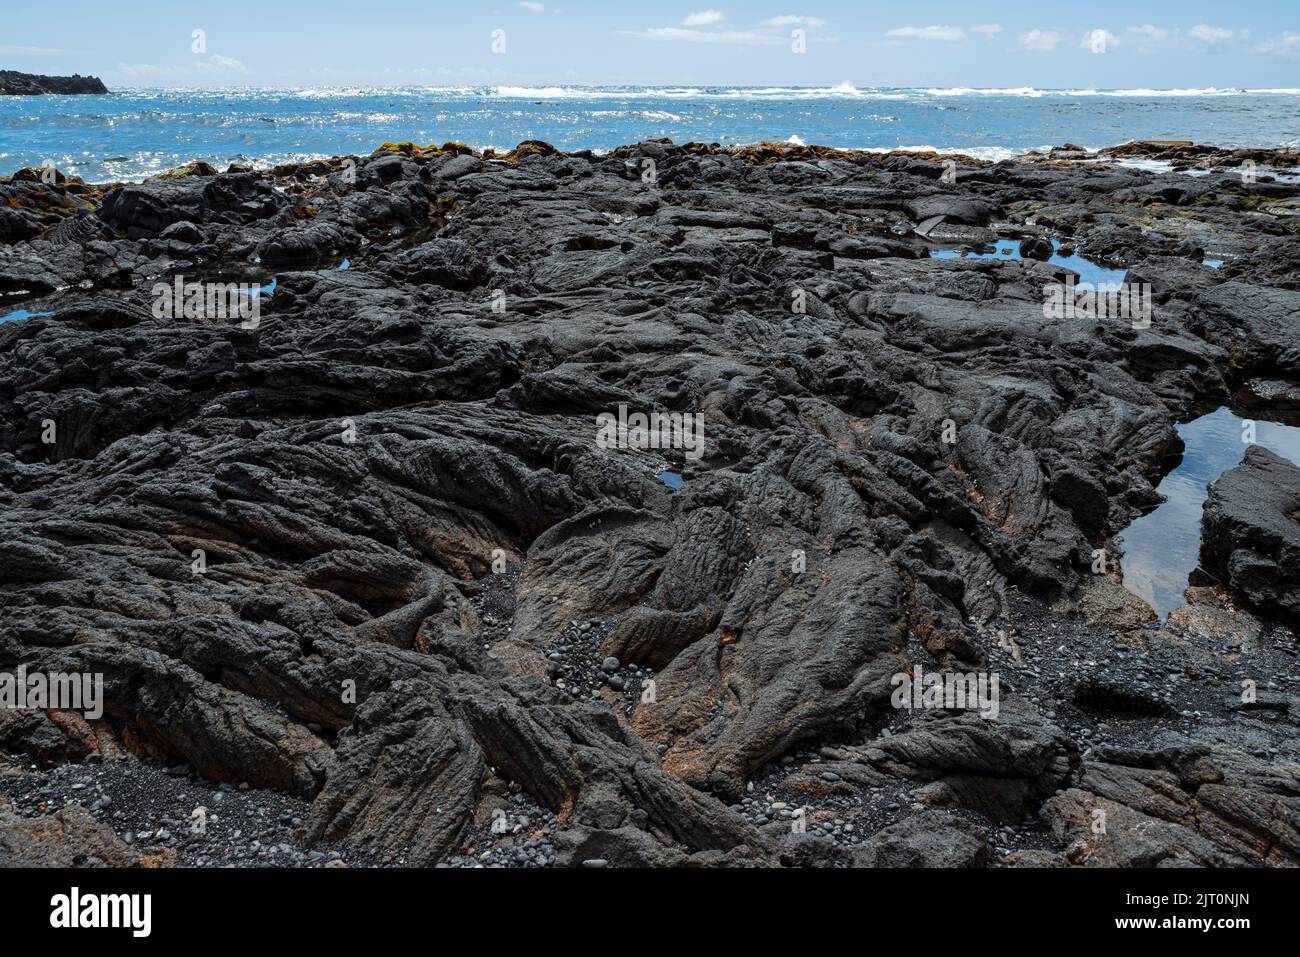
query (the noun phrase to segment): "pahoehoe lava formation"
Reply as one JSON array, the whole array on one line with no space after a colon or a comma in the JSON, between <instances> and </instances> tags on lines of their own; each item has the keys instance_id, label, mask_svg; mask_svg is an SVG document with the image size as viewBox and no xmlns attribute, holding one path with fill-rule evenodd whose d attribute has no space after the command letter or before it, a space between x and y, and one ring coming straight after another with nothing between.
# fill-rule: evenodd
<instances>
[{"instance_id":1,"label":"pahoehoe lava formation","mask_svg":"<svg viewBox=\"0 0 1300 957\"><path fill-rule=\"evenodd\" d=\"M700 866L1300 864L1300 767L1294 626L1300 555L1296 468L1275 457L1252 456L1217 488L1205 543L1223 580L1191 588L1188 606L1162 624L1095 561L1125 524L1149 507L1178 422L1204 407L1300 390L1300 185L1238 175L1242 152L1146 147L1206 176L1142 172L1078 151L994 164L959 158L953 183L940 156L642 143L599 157L527 142L505 155L392 144L368 157L219 173L199 163L143 184L101 187L27 170L0 182L0 295L38 316L0 324L0 670L103 673L106 714L0 711L0 845L22 860L64 860L82 834L99 862L137 863L148 848L122 845L112 805L47 828L28 794L71 765L183 764L189 781L273 791L303 809L296 842L364 863L506 862ZM1045 321L1044 290L1067 272L1034 256L1055 237L1153 287L1152 323ZM595 417L618 408L703 415L705 457L597 447ZM156 317L153 287L174 280L268 282L257 325ZM915 667L1001 676L1000 715L892 707L893 678ZM1023 237L1025 260L936 260L930 249ZM186 837L168 835L156 853L188 863ZM1267 529L1269 555L1252 551L1252 529ZM683 473L680 490L657 478L669 466Z\"/></svg>"}]
</instances>

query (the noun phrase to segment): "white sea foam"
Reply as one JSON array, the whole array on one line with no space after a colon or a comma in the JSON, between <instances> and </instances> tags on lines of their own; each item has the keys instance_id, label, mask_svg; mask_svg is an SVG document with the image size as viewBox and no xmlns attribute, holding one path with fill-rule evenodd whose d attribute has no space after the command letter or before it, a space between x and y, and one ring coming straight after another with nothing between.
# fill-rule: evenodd
<instances>
[{"instance_id":1,"label":"white sea foam","mask_svg":"<svg viewBox=\"0 0 1300 957\"><path fill-rule=\"evenodd\" d=\"M1167 161L1141 158L1120 158L1118 159L1108 159L1103 161L1122 167L1159 174L1174 172L1172 162Z\"/></svg>"},{"instance_id":2,"label":"white sea foam","mask_svg":"<svg viewBox=\"0 0 1300 957\"><path fill-rule=\"evenodd\" d=\"M1014 149L1002 147L979 146L965 147L939 147L928 145L919 145L915 146L879 147L860 148L857 152L880 154L895 152L912 153L935 153L943 155L962 155L991 162L999 162L1025 155L1033 151L1046 152L1051 147L1043 146L1032 148Z\"/></svg>"},{"instance_id":3,"label":"white sea foam","mask_svg":"<svg viewBox=\"0 0 1300 957\"><path fill-rule=\"evenodd\" d=\"M1284 88L1259 89L1215 88L1185 88L1163 89L1145 88L1123 89L1039 89L1032 87L1010 88L982 88L954 87L950 88L925 88L914 92L940 97L977 96L1002 96L1035 98L1050 97L1119 97L1142 98L1230 96L1253 95L1300 95L1300 89Z\"/></svg>"},{"instance_id":4,"label":"white sea foam","mask_svg":"<svg viewBox=\"0 0 1300 957\"><path fill-rule=\"evenodd\" d=\"M484 92L504 98L549 99L600 99L611 98L624 99L654 97L677 98L758 99L792 99L838 97L859 97L873 94L861 92L848 82L831 87L696 88L692 87L672 88L639 87L613 88L548 86L544 87L498 86ZM906 97L902 92L895 96Z\"/></svg>"},{"instance_id":5,"label":"white sea foam","mask_svg":"<svg viewBox=\"0 0 1300 957\"><path fill-rule=\"evenodd\" d=\"M1036 98L1048 95L1049 91L1041 91L1031 87L1009 88L981 88L955 87L953 88L929 88L918 91L932 96L948 97L974 95L994 95L1032 97Z\"/></svg>"},{"instance_id":6,"label":"white sea foam","mask_svg":"<svg viewBox=\"0 0 1300 957\"><path fill-rule=\"evenodd\" d=\"M921 91L877 88L860 89L847 81L834 86L822 87L770 87L662 88L648 87L602 88L550 86L546 87L498 86L481 91L486 95L504 98L543 99L627 99L652 98L751 100L793 100L838 98L853 99L905 100L918 98Z\"/></svg>"},{"instance_id":7,"label":"white sea foam","mask_svg":"<svg viewBox=\"0 0 1300 957\"><path fill-rule=\"evenodd\" d=\"M1163 97L1193 97L1226 96L1240 95L1242 91L1233 89L1202 88L1169 89L1161 90L1146 88L1111 90L1098 91L1096 95L1122 97L1148 98Z\"/></svg>"},{"instance_id":8,"label":"white sea foam","mask_svg":"<svg viewBox=\"0 0 1300 957\"><path fill-rule=\"evenodd\" d=\"M513 98L544 99L573 98L591 95L592 91L586 93L564 87L535 87L497 86L494 91L497 96Z\"/></svg>"},{"instance_id":9,"label":"white sea foam","mask_svg":"<svg viewBox=\"0 0 1300 957\"><path fill-rule=\"evenodd\" d=\"M332 125L334 120L356 120L363 119L369 122L386 123L398 122L408 117L400 114L377 112L353 112L345 111L325 116L315 118L308 121L321 125Z\"/></svg>"},{"instance_id":10,"label":"white sea foam","mask_svg":"<svg viewBox=\"0 0 1300 957\"><path fill-rule=\"evenodd\" d=\"M589 114L593 117L636 117L652 121L665 121L678 122L682 120L681 116L667 111L645 110L594 110Z\"/></svg>"},{"instance_id":11,"label":"white sea foam","mask_svg":"<svg viewBox=\"0 0 1300 957\"><path fill-rule=\"evenodd\" d=\"M562 99L640 98L644 97L756 99L807 99L836 97L874 99L922 99L935 97L994 96L1032 98L1055 97L1128 97L1133 98L1263 96L1300 96L1300 88L1210 88L1056 89L1028 87L1002 88L955 87L927 88L858 87L847 81L829 87L669 87L635 86L614 87L505 85L484 87L460 85L366 86L329 86L298 88L119 88L119 92L145 97L180 93L195 99L219 99L229 97L281 97L287 95L310 99L348 98L375 95L416 97L432 95L470 96L475 95L507 98Z\"/></svg>"}]
</instances>

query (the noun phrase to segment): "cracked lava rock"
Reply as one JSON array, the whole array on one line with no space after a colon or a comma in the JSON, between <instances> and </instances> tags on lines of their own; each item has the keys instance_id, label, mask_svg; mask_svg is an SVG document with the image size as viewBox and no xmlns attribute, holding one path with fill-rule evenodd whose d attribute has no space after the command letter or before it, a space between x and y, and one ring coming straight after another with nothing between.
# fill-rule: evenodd
<instances>
[{"instance_id":1,"label":"cracked lava rock","mask_svg":"<svg viewBox=\"0 0 1300 957\"><path fill-rule=\"evenodd\" d=\"M1300 864L1298 469L1274 455L1254 455L1215 487L1203 544L1218 581L1189 587L1186 606L1163 622L1096 562L1128 522L1151 507L1180 423L1205 408L1300 388L1300 185L1236 175L1243 156L1204 148L1145 148L1206 175L1155 174L1118 163L1138 148L987 163L958 157L955 182L936 155L846 153L806 146L726 148L650 142L595 156L527 142L506 154L390 143L370 156L224 173L196 163L141 184L98 187L28 169L0 182L0 303L31 314L0 324L0 670L102 676L102 712L0 709L0 864L552 866L1244 866ZM1152 287L1151 323L1044 319L1045 294L1072 274L1047 260L1053 238ZM996 717L957 707L896 708L896 677L922 672L999 676ZM702 452L597 444L597 417L620 411L699 416ZM255 319L157 308L175 281L249 284ZM1020 239L1025 258L933 258L934 250ZM218 818L201 836L189 826L199 804Z\"/></svg>"}]
</instances>

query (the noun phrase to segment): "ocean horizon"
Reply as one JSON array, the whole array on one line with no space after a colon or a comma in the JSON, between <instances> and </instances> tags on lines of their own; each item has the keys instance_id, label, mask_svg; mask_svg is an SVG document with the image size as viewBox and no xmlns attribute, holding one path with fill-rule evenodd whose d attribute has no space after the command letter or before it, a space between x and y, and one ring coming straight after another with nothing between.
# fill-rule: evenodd
<instances>
[{"instance_id":1,"label":"ocean horizon","mask_svg":"<svg viewBox=\"0 0 1300 957\"><path fill-rule=\"evenodd\" d=\"M996 161L1068 143L1093 150L1141 139L1176 139L1227 148L1300 148L1300 88L1095 88L861 87L846 82L835 86L540 86L248 87L213 89L166 87L121 88L103 97L0 97L0 175L49 163L88 182L138 181L195 159L221 167L237 162L261 169L283 163L370 152L387 141L461 142L475 149L507 150L527 139L543 140L561 149L603 151L651 139L740 145L769 141L863 150L934 150Z\"/></svg>"}]
</instances>

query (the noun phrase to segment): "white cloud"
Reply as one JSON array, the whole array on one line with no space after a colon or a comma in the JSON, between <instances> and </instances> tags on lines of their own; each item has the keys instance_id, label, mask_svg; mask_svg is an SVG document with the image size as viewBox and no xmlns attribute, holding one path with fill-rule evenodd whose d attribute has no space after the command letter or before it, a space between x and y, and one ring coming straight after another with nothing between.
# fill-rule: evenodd
<instances>
[{"instance_id":1,"label":"white cloud","mask_svg":"<svg viewBox=\"0 0 1300 957\"><path fill-rule=\"evenodd\" d=\"M999 34L1003 31L1003 27L999 24L986 24L975 26L970 28L970 32L984 35L991 38Z\"/></svg>"},{"instance_id":2,"label":"white cloud","mask_svg":"<svg viewBox=\"0 0 1300 957\"><path fill-rule=\"evenodd\" d=\"M788 42L788 38L777 34L767 34L750 31L708 31L674 27L665 27L634 31L619 31L623 35L652 40L751 46L772 45L782 45Z\"/></svg>"},{"instance_id":3,"label":"white cloud","mask_svg":"<svg viewBox=\"0 0 1300 957\"><path fill-rule=\"evenodd\" d=\"M682 22L682 26L689 28L713 25L722 21L725 19L725 14L720 11L710 9L703 11L690 13Z\"/></svg>"},{"instance_id":4,"label":"white cloud","mask_svg":"<svg viewBox=\"0 0 1300 957\"><path fill-rule=\"evenodd\" d=\"M491 70L466 66L455 69L444 65L436 68L423 67L405 68L386 67L380 70L341 70L329 67L315 68L306 71L307 76L329 82L372 82L378 85L391 85L397 83L426 83L461 76L479 79L489 77L500 78L506 76L505 71L498 69Z\"/></svg>"},{"instance_id":5,"label":"white cloud","mask_svg":"<svg viewBox=\"0 0 1300 957\"><path fill-rule=\"evenodd\" d=\"M535 0L521 0L520 5L521 7L531 13L538 14L545 12L545 4Z\"/></svg>"},{"instance_id":6,"label":"white cloud","mask_svg":"<svg viewBox=\"0 0 1300 957\"><path fill-rule=\"evenodd\" d=\"M1169 39L1170 33L1168 30L1151 25L1142 25L1144 26L1129 27L1126 32L1140 38L1158 43L1163 42Z\"/></svg>"},{"instance_id":7,"label":"white cloud","mask_svg":"<svg viewBox=\"0 0 1300 957\"><path fill-rule=\"evenodd\" d=\"M1235 31L1230 29L1202 24L1198 24L1190 29L1188 34L1191 38L1210 44L1226 42L1239 38L1243 39L1249 36L1249 30Z\"/></svg>"},{"instance_id":8,"label":"white cloud","mask_svg":"<svg viewBox=\"0 0 1300 957\"><path fill-rule=\"evenodd\" d=\"M1150 52L1155 49L1179 49L1194 50L1250 37L1250 30L1236 31L1223 27L1199 24L1186 31L1147 25L1128 27L1125 32L1126 42L1131 40L1140 52Z\"/></svg>"},{"instance_id":9,"label":"white cloud","mask_svg":"<svg viewBox=\"0 0 1300 957\"><path fill-rule=\"evenodd\" d=\"M191 64L183 66L162 66L150 64L119 65L118 70L125 75L133 77L183 77L201 75L244 74L248 72L247 67L240 60L230 57L214 54L205 59L197 60Z\"/></svg>"},{"instance_id":10,"label":"white cloud","mask_svg":"<svg viewBox=\"0 0 1300 957\"><path fill-rule=\"evenodd\" d=\"M1024 49L1041 52L1051 52L1064 41L1065 37L1057 31L1034 29L1019 36L1020 44Z\"/></svg>"},{"instance_id":11,"label":"white cloud","mask_svg":"<svg viewBox=\"0 0 1300 957\"><path fill-rule=\"evenodd\" d=\"M225 72L248 73L246 66L239 60L235 58L214 54L204 61L199 61L196 67L200 72L210 72L221 73Z\"/></svg>"},{"instance_id":12,"label":"white cloud","mask_svg":"<svg viewBox=\"0 0 1300 957\"><path fill-rule=\"evenodd\" d=\"M1126 45L1132 44L1139 52L1150 52L1160 49L1176 49L1195 50L1207 45L1212 46L1250 37L1249 30L1236 31L1222 27L1199 24L1185 31L1147 24L1127 27L1122 42Z\"/></svg>"},{"instance_id":13,"label":"white cloud","mask_svg":"<svg viewBox=\"0 0 1300 957\"><path fill-rule=\"evenodd\" d=\"M918 39L930 41L955 42L963 39L965 34L964 28L944 25L933 25L924 27L915 27L911 26L893 29L886 32L884 36L909 39Z\"/></svg>"},{"instance_id":14,"label":"white cloud","mask_svg":"<svg viewBox=\"0 0 1300 957\"><path fill-rule=\"evenodd\" d=\"M1254 48L1256 52L1276 55L1291 56L1300 55L1300 33L1287 31L1278 37L1272 38Z\"/></svg>"},{"instance_id":15,"label":"white cloud","mask_svg":"<svg viewBox=\"0 0 1300 957\"><path fill-rule=\"evenodd\" d=\"M725 15L715 9L691 13L680 26L656 27L633 31L618 31L619 35L659 41L748 46L775 46L789 43L789 37L782 31L792 25L814 30L827 25L827 21L814 17L791 15L772 17L752 29L699 29L715 25L725 19Z\"/></svg>"},{"instance_id":16,"label":"white cloud","mask_svg":"<svg viewBox=\"0 0 1300 957\"><path fill-rule=\"evenodd\" d=\"M810 29L817 29L827 25L827 21L821 18L798 15L784 15L771 18L764 22L765 26L781 29L793 26L804 27Z\"/></svg>"}]
</instances>

